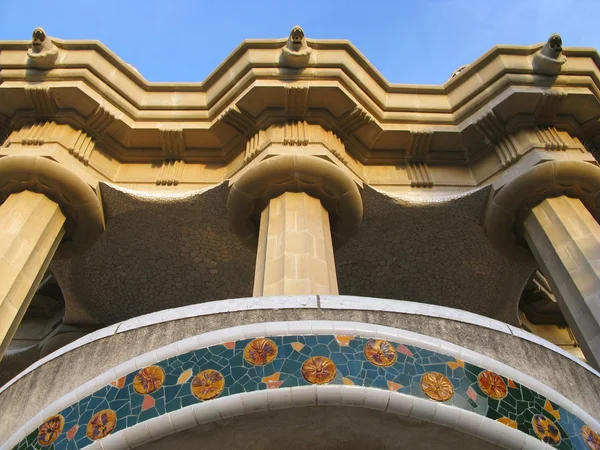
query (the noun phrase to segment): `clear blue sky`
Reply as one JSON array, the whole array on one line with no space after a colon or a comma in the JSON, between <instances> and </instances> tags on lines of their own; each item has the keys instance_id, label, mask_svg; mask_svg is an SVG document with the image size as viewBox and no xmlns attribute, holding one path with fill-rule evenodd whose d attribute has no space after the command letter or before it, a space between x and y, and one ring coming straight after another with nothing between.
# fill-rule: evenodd
<instances>
[{"instance_id":1,"label":"clear blue sky","mask_svg":"<svg viewBox=\"0 0 600 450\"><path fill-rule=\"evenodd\" d=\"M150 0L142 1L120 0L75 1L61 0L0 0L0 40L29 39L35 26L42 26L49 35L64 39L99 39L121 58L134 66L150 81L202 81L244 38L275 38L287 36L293 25L300 24L309 38L350 40L391 83L442 84L456 68L475 59L495 44L511 44L526 45L544 42L553 31L562 34L564 46L600 47L600 0L449 0L343 1L313 0L277 1L234 1Z\"/></svg>"}]
</instances>

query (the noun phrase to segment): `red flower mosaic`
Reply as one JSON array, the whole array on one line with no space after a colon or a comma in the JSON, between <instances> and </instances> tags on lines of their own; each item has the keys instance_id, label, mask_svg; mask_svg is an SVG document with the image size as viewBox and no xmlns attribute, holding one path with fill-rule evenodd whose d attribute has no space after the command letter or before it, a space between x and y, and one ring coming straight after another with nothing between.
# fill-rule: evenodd
<instances>
[{"instance_id":1,"label":"red flower mosaic","mask_svg":"<svg viewBox=\"0 0 600 450\"><path fill-rule=\"evenodd\" d=\"M397 354L396 350L388 341L380 339L373 339L365 344L364 351L365 357L372 363L377 366L383 366L383 367L392 365L397 360Z\"/></svg>"},{"instance_id":2,"label":"red flower mosaic","mask_svg":"<svg viewBox=\"0 0 600 450\"><path fill-rule=\"evenodd\" d=\"M276 345L272 340L265 338L257 338L246 345L244 352L244 357L251 365L265 365L272 361L276 356L278 351Z\"/></svg>"},{"instance_id":3,"label":"red flower mosaic","mask_svg":"<svg viewBox=\"0 0 600 450\"><path fill-rule=\"evenodd\" d=\"M337 370L335 364L328 358L320 356L316 356L310 358L305 361L302 367L302 374L307 381L313 384L325 384L331 381L335 377Z\"/></svg>"},{"instance_id":4,"label":"red flower mosaic","mask_svg":"<svg viewBox=\"0 0 600 450\"><path fill-rule=\"evenodd\" d=\"M59 414L50 417L39 427L38 432L38 443L43 446L48 446L54 442L62 432L64 426L65 420L63 416Z\"/></svg>"},{"instance_id":5,"label":"red flower mosaic","mask_svg":"<svg viewBox=\"0 0 600 450\"><path fill-rule=\"evenodd\" d=\"M113 410L109 409L101 410L93 416L88 423L86 430L87 437L92 440L98 440L110 434L115 428L117 421L117 415Z\"/></svg>"},{"instance_id":6,"label":"red flower mosaic","mask_svg":"<svg viewBox=\"0 0 600 450\"><path fill-rule=\"evenodd\" d=\"M497 374L493 372L485 370L479 374L477 381L480 388L484 392L491 398L499 400L503 398L507 395L507 388L506 384L502 378Z\"/></svg>"}]
</instances>

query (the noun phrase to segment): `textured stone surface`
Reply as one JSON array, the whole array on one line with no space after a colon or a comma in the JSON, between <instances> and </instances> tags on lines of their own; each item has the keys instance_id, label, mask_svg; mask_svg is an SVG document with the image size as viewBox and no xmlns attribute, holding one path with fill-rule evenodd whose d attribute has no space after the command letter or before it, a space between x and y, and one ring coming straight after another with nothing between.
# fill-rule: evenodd
<instances>
[{"instance_id":1,"label":"textured stone surface","mask_svg":"<svg viewBox=\"0 0 600 450\"><path fill-rule=\"evenodd\" d=\"M15 194L11 194L0 207L0 360L8 346L64 234L65 228L65 217L61 211L59 205L42 194L26 191Z\"/></svg>"},{"instance_id":2,"label":"textured stone surface","mask_svg":"<svg viewBox=\"0 0 600 450\"><path fill-rule=\"evenodd\" d=\"M436 196L425 193L418 197L386 195L367 187L363 192L364 214L359 233L335 254L340 291L344 295L368 296L415 301L453 307L477 313L509 323L517 324L517 304L524 285L535 269L534 264L510 262L493 248L482 231L480 220L488 193L488 188L461 195Z\"/></svg>"},{"instance_id":3,"label":"textured stone surface","mask_svg":"<svg viewBox=\"0 0 600 450\"><path fill-rule=\"evenodd\" d=\"M378 411L344 407L304 407L257 413L229 419L193 428L144 445L145 450L169 450L176 448L180 450L195 449L201 444L203 449L280 449L285 441L284 448L291 450L320 449L334 450L391 449L425 449L434 448L476 450L488 450L502 448L478 438L443 426Z\"/></svg>"},{"instance_id":4,"label":"textured stone surface","mask_svg":"<svg viewBox=\"0 0 600 450\"><path fill-rule=\"evenodd\" d=\"M252 296L256 254L244 247L229 230L226 207L227 189L225 185L188 195L143 196L102 184L101 188L107 226L99 241L83 255L69 261L55 261L51 267L65 295L67 323L113 323L156 310L221 299ZM488 193L488 189L443 197L426 192L419 196L394 197L367 187L363 192L364 218L357 234L334 255L340 294L411 300L459 308L513 324L517 323L517 303L524 285L535 269L532 263L513 263L501 256L489 243L480 226L480 220Z\"/></svg>"},{"instance_id":5,"label":"textured stone surface","mask_svg":"<svg viewBox=\"0 0 600 450\"><path fill-rule=\"evenodd\" d=\"M527 240L542 269L546 275L563 313L583 350L588 362L596 368L600 368L600 226L580 200L562 196L560 197L547 199L532 209L524 221L525 232Z\"/></svg>"},{"instance_id":6,"label":"textured stone surface","mask_svg":"<svg viewBox=\"0 0 600 450\"><path fill-rule=\"evenodd\" d=\"M255 296L313 294L337 294L338 290L328 212L319 200L304 193L287 192L272 200L262 213L258 246L254 291Z\"/></svg>"},{"instance_id":7,"label":"textured stone surface","mask_svg":"<svg viewBox=\"0 0 600 450\"><path fill-rule=\"evenodd\" d=\"M24 422L57 399L103 372L141 354L185 338L209 331L250 323L302 320L329 320L350 321L388 326L415 332L445 340L495 359L531 376L557 391L578 405L595 418L600 418L600 379L586 368L551 350L526 340L491 329L444 319L395 313L351 310L290 309L286 310L265 310L218 314L171 321L118 334L87 344L48 362L17 381L0 394L0 423L4 424L0 429L0 441L6 439ZM16 408L23 412L19 417L11 413Z\"/></svg>"}]
</instances>

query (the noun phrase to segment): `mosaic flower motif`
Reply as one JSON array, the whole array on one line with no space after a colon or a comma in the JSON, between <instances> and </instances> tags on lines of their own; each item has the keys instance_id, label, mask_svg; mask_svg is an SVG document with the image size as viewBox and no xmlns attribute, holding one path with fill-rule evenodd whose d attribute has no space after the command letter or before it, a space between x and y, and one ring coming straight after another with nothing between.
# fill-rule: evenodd
<instances>
[{"instance_id":1,"label":"mosaic flower motif","mask_svg":"<svg viewBox=\"0 0 600 450\"><path fill-rule=\"evenodd\" d=\"M503 398L507 395L507 388L506 384L502 378L497 374L487 370L482 371L477 378L478 384L482 391L486 393L491 398L499 400Z\"/></svg>"},{"instance_id":2,"label":"mosaic flower motif","mask_svg":"<svg viewBox=\"0 0 600 450\"><path fill-rule=\"evenodd\" d=\"M225 381L223 376L219 371L208 369L197 374L192 381L191 386L191 391L194 396L203 401L212 399L220 395L224 388Z\"/></svg>"},{"instance_id":3,"label":"mosaic flower motif","mask_svg":"<svg viewBox=\"0 0 600 450\"><path fill-rule=\"evenodd\" d=\"M61 433L65 424L65 420L63 416L59 414L50 417L39 427L38 432L38 440L39 444L43 446L47 446L53 443L58 437Z\"/></svg>"},{"instance_id":4,"label":"mosaic flower motif","mask_svg":"<svg viewBox=\"0 0 600 450\"><path fill-rule=\"evenodd\" d=\"M244 351L244 357L251 365L265 365L272 361L277 356L277 346L272 340L265 338L257 338L248 343Z\"/></svg>"},{"instance_id":5,"label":"mosaic flower motif","mask_svg":"<svg viewBox=\"0 0 600 450\"><path fill-rule=\"evenodd\" d=\"M92 440L97 440L106 436L112 432L116 425L117 421L117 415L112 409L106 409L100 411L93 416L88 423L86 430L87 437Z\"/></svg>"},{"instance_id":6,"label":"mosaic flower motif","mask_svg":"<svg viewBox=\"0 0 600 450\"><path fill-rule=\"evenodd\" d=\"M561 440L561 435L559 430L555 423L546 417L542 415L535 415L532 419L532 423L533 429L538 438L547 444L554 445L558 445Z\"/></svg>"},{"instance_id":7,"label":"mosaic flower motif","mask_svg":"<svg viewBox=\"0 0 600 450\"><path fill-rule=\"evenodd\" d=\"M307 381L313 384L324 384L330 382L335 377L337 369L334 363L328 358L320 356L315 356L306 360L302 366L302 374Z\"/></svg>"},{"instance_id":8,"label":"mosaic flower motif","mask_svg":"<svg viewBox=\"0 0 600 450\"><path fill-rule=\"evenodd\" d=\"M152 393L161 388L164 382L165 376L164 370L158 366L150 366L140 370L136 375L133 381L133 387L136 392L143 395Z\"/></svg>"},{"instance_id":9,"label":"mosaic flower motif","mask_svg":"<svg viewBox=\"0 0 600 450\"><path fill-rule=\"evenodd\" d=\"M445 376L437 372L428 372L423 375L421 379L421 388L426 395L433 400L438 401L447 401L454 395L454 388L452 382Z\"/></svg>"},{"instance_id":10,"label":"mosaic flower motif","mask_svg":"<svg viewBox=\"0 0 600 450\"><path fill-rule=\"evenodd\" d=\"M590 449L595 450L600 450L600 434L595 431L585 424L581 429L581 434L584 441Z\"/></svg>"},{"instance_id":11,"label":"mosaic flower motif","mask_svg":"<svg viewBox=\"0 0 600 450\"><path fill-rule=\"evenodd\" d=\"M386 340L378 339L373 339L365 344L364 351L365 357L373 364L377 366L390 366L396 361L397 357L396 349Z\"/></svg>"}]
</instances>

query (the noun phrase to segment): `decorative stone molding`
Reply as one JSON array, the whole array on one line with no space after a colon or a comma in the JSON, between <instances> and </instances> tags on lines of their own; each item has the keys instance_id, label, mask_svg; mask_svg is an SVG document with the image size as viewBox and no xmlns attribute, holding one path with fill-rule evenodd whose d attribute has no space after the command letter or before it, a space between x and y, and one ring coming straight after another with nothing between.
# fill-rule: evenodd
<instances>
[{"instance_id":1,"label":"decorative stone molding","mask_svg":"<svg viewBox=\"0 0 600 450\"><path fill-rule=\"evenodd\" d=\"M73 144L68 147L70 153L79 160L86 165L88 164L91 156L95 149L95 144L92 138L83 131L78 131L74 140Z\"/></svg>"},{"instance_id":2,"label":"decorative stone molding","mask_svg":"<svg viewBox=\"0 0 600 450\"><path fill-rule=\"evenodd\" d=\"M484 228L486 234L496 249L510 259L522 260L531 258L531 253L524 245L520 233L520 223L527 211L545 199L563 195L580 199L596 220L600 222L600 168L594 164L578 161L548 161L537 165L523 172L501 188L499 192L493 193L487 206L484 221Z\"/></svg>"},{"instance_id":3,"label":"decorative stone molding","mask_svg":"<svg viewBox=\"0 0 600 450\"><path fill-rule=\"evenodd\" d=\"M222 121L231 127L239 134L243 136L247 135L254 127L255 123L254 119L251 115L240 109L236 106L232 106L225 111L220 117L219 120Z\"/></svg>"},{"instance_id":4,"label":"decorative stone molding","mask_svg":"<svg viewBox=\"0 0 600 450\"><path fill-rule=\"evenodd\" d=\"M360 107L356 106L351 110L343 115L338 119L338 124L341 128L346 134L351 135L357 131L360 128L374 121L370 114Z\"/></svg>"},{"instance_id":5,"label":"decorative stone molding","mask_svg":"<svg viewBox=\"0 0 600 450\"><path fill-rule=\"evenodd\" d=\"M323 205L329 211L334 246L339 246L355 234L362 218L362 200L355 182L334 164L312 156L296 155L280 155L263 161L242 175L231 188L227 205L229 220L232 231L250 248L256 248L259 226L258 222L262 211L269 203L270 199L275 198L286 192L304 192L313 197L320 199Z\"/></svg>"},{"instance_id":6,"label":"decorative stone molding","mask_svg":"<svg viewBox=\"0 0 600 450\"><path fill-rule=\"evenodd\" d=\"M115 116L102 106L100 104L94 111L87 119L86 123L89 129L95 133L101 135L105 133L109 127L113 124L115 120Z\"/></svg>"},{"instance_id":7,"label":"decorative stone molding","mask_svg":"<svg viewBox=\"0 0 600 450\"><path fill-rule=\"evenodd\" d=\"M537 105L535 112L535 116L538 120L550 122L555 120L567 96L567 92L562 88L556 87L552 87L544 92Z\"/></svg>"},{"instance_id":8,"label":"decorative stone molding","mask_svg":"<svg viewBox=\"0 0 600 450\"><path fill-rule=\"evenodd\" d=\"M426 163L418 162L409 162L407 165L407 172L411 183L411 187L415 187L419 188L424 187L432 187L434 184L430 175L428 167Z\"/></svg>"},{"instance_id":9,"label":"decorative stone molding","mask_svg":"<svg viewBox=\"0 0 600 450\"><path fill-rule=\"evenodd\" d=\"M39 122L23 127L16 131L14 136L10 138L19 141L22 145L33 146L37 146L42 145L54 137L53 135L57 128L56 122L50 121L42 121L44 122Z\"/></svg>"},{"instance_id":10,"label":"decorative stone molding","mask_svg":"<svg viewBox=\"0 0 600 450\"><path fill-rule=\"evenodd\" d=\"M10 118L1 113L0 114L0 147L3 144L5 139L6 139L10 132L10 128L11 122Z\"/></svg>"},{"instance_id":11,"label":"decorative stone molding","mask_svg":"<svg viewBox=\"0 0 600 450\"><path fill-rule=\"evenodd\" d=\"M53 67L56 61L58 54L58 48L53 43L42 28L38 27L33 31L31 47L27 52L29 58L28 63L31 67L39 69L49 69Z\"/></svg>"},{"instance_id":12,"label":"decorative stone molding","mask_svg":"<svg viewBox=\"0 0 600 450\"><path fill-rule=\"evenodd\" d=\"M180 160L164 160L160 168L158 176L156 180L156 185L163 186L174 186L178 184L183 174L184 167L185 163Z\"/></svg>"},{"instance_id":13,"label":"decorative stone molding","mask_svg":"<svg viewBox=\"0 0 600 450\"><path fill-rule=\"evenodd\" d=\"M552 151L561 151L567 150L569 146L564 140L555 127L536 127L534 130L537 137L542 144L544 144L546 149Z\"/></svg>"},{"instance_id":14,"label":"decorative stone molding","mask_svg":"<svg viewBox=\"0 0 600 450\"><path fill-rule=\"evenodd\" d=\"M36 156L14 155L0 158L0 203L4 202L10 194L21 192L26 190L43 194L60 206L61 210L67 219L65 237L57 252L57 257L67 257L85 250L95 242L104 229L104 221L102 208L99 199L91 187L61 165L46 158Z\"/></svg>"},{"instance_id":15,"label":"decorative stone molding","mask_svg":"<svg viewBox=\"0 0 600 450\"><path fill-rule=\"evenodd\" d=\"M160 136L163 155L167 158L179 158L183 156L185 149L185 144L183 132L181 129L160 129Z\"/></svg>"},{"instance_id":16,"label":"decorative stone molding","mask_svg":"<svg viewBox=\"0 0 600 450\"><path fill-rule=\"evenodd\" d=\"M560 73L562 65L566 62L566 57L562 53L563 50L562 45L562 40L561 36L557 34L552 34L540 51L534 55L533 64L533 68L535 73L547 75L557 75Z\"/></svg>"},{"instance_id":17,"label":"decorative stone molding","mask_svg":"<svg viewBox=\"0 0 600 450\"><path fill-rule=\"evenodd\" d=\"M309 127L308 123L304 121L299 121L297 122L288 122L284 125L283 130L283 145L292 146L304 146L308 145L311 140L310 137L310 130L315 128Z\"/></svg>"},{"instance_id":18,"label":"decorative stone molding","mask_svg":"<svg viewBox=\"0 0 600 450\"><path fill-rule=\"evenodd\" d=\"M499 158L501 162L502 167L504 168L514 163L518 159L519 155L514 139L511 135L508 135L500 139L499 139L494 147L494 149Z\"/></svg>"},{"instance_id":19,"label":"decorative stone molding","mask_svg":"<svg viewBox=\"0 0 600 450\"><path fill-rule=\"evenodd\" d=\"M308 100L309 86L284 86L284 111L286 116L290 118L300 118L305 116L308 111Z\"/></svg>"},{"instance_id":20,"label":"decorative stone molding","mask_svg":"<svg viewBox=\"0 0 600 450\"><path fill-rule=\"evenodd\" d=\"M26 96L29 100L33 108L35 116L39 118L55 118L58 108L53 92L49 87L25 86L25 92Z\"/></svg>"},{"instance_id":21,"label":"decorative stone molding","mask_svg":"<svg viewBox=\"0 0 600 450\"><path fill-rule=\"evenodd\" d=\"M485 139L487 143L491 143L504 137L507 133L504 125L500 119L496 115L493 111L490 111L475 121L474 124L476 128L481 134Z\"/></svg>"},{"instance_id":22,"label":"decorative stone molding","mask_svg":"<svg viewBox=\"0 0 600 450\"><path fill-rule=\"evenodd\" d=\"M406 158L411 160L422 161L427 159L433 136L433 130L411 130L410 134L410 138L407 150Z\"/></svg>"},{"instance_id":23,"label":"decorative stone molding","mask_svg":"<svg viewBox=\"0 0 600 450\"><path fill-rule=\"evenodd\" d=\"M281 65L293 68L300 68L304 67L308 64L312 50L307 43L303 29L299 26L294 26L291 31L288 39L282 50L280 61Z\"/></svg>"}]
</instances>

